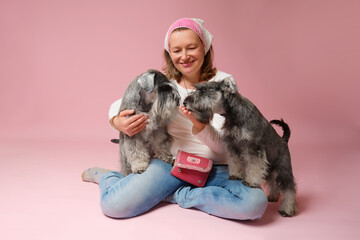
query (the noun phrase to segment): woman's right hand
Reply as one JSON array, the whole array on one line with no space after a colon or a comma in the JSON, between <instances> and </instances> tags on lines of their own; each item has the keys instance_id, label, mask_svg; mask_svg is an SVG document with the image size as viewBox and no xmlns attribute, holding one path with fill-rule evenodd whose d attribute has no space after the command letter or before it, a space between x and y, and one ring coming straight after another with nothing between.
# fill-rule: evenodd
<instances>
[{"instance_id":1,"label":"woman's right hand","mask_svg":"<svg viewBox=\"0 0 360 240\"><path fill-rule=\"evenodd\" d=\"M200 132L205 128L206 124L200 122L196 120L196 119L193 115L191 111L187 110L186 107L182 106L179 106L180 109L184 114L193 124L193 130L196 130L192 132L200 133L198 132Z\"/></svg>"},{"instance_id":2,"label":"woman's right hand","mask_svg":"<svg viewBox=\"0 0 360 240\"><path fill-rule=\"evenodd\" d=\"M130 110L124 110L120 112L118 116L114 117L111 121L112 121L112 124L117 130L122 132L129 136L132 136L138 133L144 129L147 123L148 116L141 114L134 115L129 117L128 116L133 114L136 111L133 109Z\"/></svg>"}]
</instances>

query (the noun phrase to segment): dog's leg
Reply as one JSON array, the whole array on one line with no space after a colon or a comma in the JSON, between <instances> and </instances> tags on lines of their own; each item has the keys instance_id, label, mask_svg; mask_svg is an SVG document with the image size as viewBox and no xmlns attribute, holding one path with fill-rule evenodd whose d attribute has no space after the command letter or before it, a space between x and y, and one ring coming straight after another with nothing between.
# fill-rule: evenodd
<instances>
[{"instance_id":1,"label":"dog's leg","mask_svg":"<svg viewBox=\"0 0 360 240\"><path fill-rule=\"evenodd\" d=\"M248 148L248 151L244 153L247 163L246 176L245 174L244 182L250 186L251 187L256 188L260 188L262 183L263 183L266 176L267 176L268 164L265 151L262 147L253 146Z\"/></svg>"},{"instance_id":2,"label":"dog's leg","mask_svg":"<svg viewBox=\"0 0 360 240\"><path fill-rule=\"evenodd\" d=\"M280 192L279 186L278 186L276 182L276 178L277 176L275 171L273 171L269 173L267 179L266 178L267 183L266 185L268 193L268 201L271 202L277 202L279 198Z\"/></svg>"},{"instance_id":3,"label":"dog's leg","mask_svg":"<svg viewBox=\"0 0 360 240\"><path fill-rule=\"evenodd\" d=\"M296 194L294 189L287 189L282 192L282 201L279 210L279 214L284 217L290 217L296 214Z\"/></svg>"},{"instance_id":4,"label":"dog's leg","mask_svg":"<svg viewBox=\"0 0 360 240\"><path fill-rule=\"evenodd\" d=\"M119 137L119 144L120 162L120 171L123 176L126 176L130 174L131 172L131 168L128 161L127 157L127 153L128 151L125 142L128 137L129 136L125 136L125 134L120 132Z\"/></svg>"},{"instance_id":5,"label":"dog's leg","mask_svg":"<svg viewBox=\"0 0 360 240\"><path fill-rule=\"evenodd\" d=\"M128 163L128 160L126 156L126 150L124 145L120 145L120 171L122 175L126 176L131 173L131 169Z\"/></svg>"},{"instance_id":6,"label":"dog's leg","mask_svg":"<svg viewBox=\"0 0 360 240\"><path fill-rule=\"evenodd\" d=\"M276 181L281 191L282 197L282 201L279 210L280 215L286 217L290 217L296 214L296 195L295 182L292 171L290 154L287 148L286 150L281 156L279 160L279 165L277 168L277 176Z\"/></svg>"},{"instance_id":7,"label":"dog's leg","mask_svg":"<svg viewBox=\"0 0 360 240\"><path fill-rule=\"evenodd\" d=\"M150 156L148 147L147 147L145 142L139 137L138 138L134 137L131 141L126 141L124 145L126 149L127 161L128 163L131 167L131 172L140 174L146 170L149 164L150 160Z\"/></svg>"},{"instance_id":8,"label":"dog's leg","mask_svg":"<svg viewBox=\"0 0 360 240\"><path fill-rule=\"evenodd\" d=\"M162 128L155 132L154 133L152 146L153 144L153 147L155 156L167 163L172 164L173 164L174 158L173 160L173 156L171 153L171 139L164 128Z\"/></svg>"},{"instance_id":9,"label":"dog's leg","mask_svg":"<svg viewBox=\"0 0 360 240\"><path fill-rule=\"evenodd\" d=\"M245 176L246 164L246 160L243 155L242 153L243 153L245 149L242 144L239 144L233 139L232 134L225 134L223 139L224 139L228 153L227 160L228 158L229 179L236 180L243 180Z\"/></svg>"},{"instance_id":10,"label":"dog's leg","mask_svg":"<svg viewBox=\"0 0 360 240\"><path fill-rule=\"evenodd\" d=\"M228 162L229 175L229 179L236 180L243 180L245 176L245 171L246 165L244 159L243 160L242 156L230 155ZM244 183L245 185L247 184L245 183Z\"/></svg>"}]
</instances>

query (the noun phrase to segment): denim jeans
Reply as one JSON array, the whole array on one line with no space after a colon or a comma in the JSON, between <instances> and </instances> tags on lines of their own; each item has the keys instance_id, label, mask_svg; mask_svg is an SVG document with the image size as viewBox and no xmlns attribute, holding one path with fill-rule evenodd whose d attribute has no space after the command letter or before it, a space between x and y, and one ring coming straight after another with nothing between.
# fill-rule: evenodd
<instances>
[{"instance_id":1,"label":"denim jeans","mask_svg":"<svg viewBox=\"0 0 360 240\"><path fill-rule=\"evenodd\" d=\"M183 181L172 176L170 173L172 166L158 159L153 159L146 171L141 174L131 174L125 177L118 172L108 172L103 175L99 183L101 198L101 205L103 213L109 217L118 218L127 218L139 215L149 210L166 198L168 202L175 203L184 208L196 208L209 214L224 218L242 220L256 219L261 218L267 206L267 199L265 194L262 189L245 187L240 180L228 180L228 170L227 166L220 166L214 165L209 176L205 187L199 188L190 185Z\"/></svg>"}]
</instances>

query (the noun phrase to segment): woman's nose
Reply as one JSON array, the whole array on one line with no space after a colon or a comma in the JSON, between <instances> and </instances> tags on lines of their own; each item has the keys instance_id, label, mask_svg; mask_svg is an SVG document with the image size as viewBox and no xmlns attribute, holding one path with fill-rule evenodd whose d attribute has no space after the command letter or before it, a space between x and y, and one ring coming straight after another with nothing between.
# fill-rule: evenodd
<instances>
[{"instance_id":1,"label":"woman's nose","mask_svg":"<svg viewBox=\"0 0 360 240\"><path fill-rule=\"evenodd\" d=\"M183 59L187 59L189 57L187 52L188 51L184 50L183 49L181 58Z\"/></svg>"}]
</instances>

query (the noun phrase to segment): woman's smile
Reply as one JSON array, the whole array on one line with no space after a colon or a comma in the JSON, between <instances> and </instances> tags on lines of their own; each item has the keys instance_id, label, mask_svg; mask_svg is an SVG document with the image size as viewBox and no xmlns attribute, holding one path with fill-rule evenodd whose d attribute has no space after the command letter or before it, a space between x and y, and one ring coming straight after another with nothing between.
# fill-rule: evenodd
<instances>
[{"instance_id":1,"label":"woman's smile","mask_svg":"<svg viewBox=\"0 0 360 240\"><path fill-rule=\"evenodd\" d=\"M192 66L195 61L195 60L192 61L180 63L184 68L187 68Z\"/></svg>"}]
</instances>

